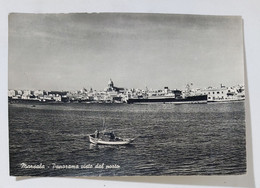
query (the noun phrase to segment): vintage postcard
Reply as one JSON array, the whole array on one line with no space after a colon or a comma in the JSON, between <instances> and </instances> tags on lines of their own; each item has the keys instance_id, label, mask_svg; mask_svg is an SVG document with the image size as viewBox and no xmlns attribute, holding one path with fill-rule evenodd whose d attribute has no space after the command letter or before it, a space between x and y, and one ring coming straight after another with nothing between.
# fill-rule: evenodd
<instances>
[{"instance_id":1,"label":"vintage postcard","mask_svg":"<svg viewBox=\"0 0 260 188\"><path fill-rule=\"evenodd\" d=\"M241 175L247 172L246 158L244 56L242 18L238 16L222 16L128 13L97 13L41 14L11 13L9 17L8 92L9 122L10 175L15 176L141 176L212 175Z\"/></svg>"}]
</instances>

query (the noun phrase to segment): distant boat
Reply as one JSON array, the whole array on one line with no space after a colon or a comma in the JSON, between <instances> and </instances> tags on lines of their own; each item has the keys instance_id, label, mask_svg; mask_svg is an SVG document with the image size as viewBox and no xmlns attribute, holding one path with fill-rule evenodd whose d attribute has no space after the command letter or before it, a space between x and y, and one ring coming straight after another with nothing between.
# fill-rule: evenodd
<instances>
[{"instance_id":1,"label":"distant boat","mask_svg":"<svg viewBox=\"0 0 260 188\"><path fill-rule=\"evenodd\" d=\"M134 140L134 138L124 138L116 137L114 133L110 131L100 131L102 132L97 131L94 133L89 135L89 141L94 144L111 145L126 145L132 143Z\"/></svg>"}]
</instances>

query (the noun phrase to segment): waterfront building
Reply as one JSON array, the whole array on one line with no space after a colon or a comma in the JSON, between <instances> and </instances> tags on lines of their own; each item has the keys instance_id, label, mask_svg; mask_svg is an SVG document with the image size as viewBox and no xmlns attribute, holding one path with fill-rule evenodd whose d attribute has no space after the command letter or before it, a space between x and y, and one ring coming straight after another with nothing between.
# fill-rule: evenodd
<instances>
[{"instance_id":1,"label":"waterfront building","mask_svg":"<svg viewBox=\"0 0 260 188\"><path fill-rule=\"evenodd\" d=\"M68 92L66 91L50 91L46 93L49 95L58 95L62 96L67 95Z\"/></svg>"},{"instance_id":2,"label":"waterfront building","mask_svg":"<svg viewBox=\"0 0 260 188\"><path fill-rule=\"evenodd\" d=\"M239 86L229 87L224 86L221 84L220 88L217 88L209 87L201 91L203 94L207 94L208 96L208 101L211 102L231 101L240 100L244 100L245 98L244 88L243 86Z\"/></svg>"},{"instance_id":3,"label":"waterfront building","mask_svg":"<svg viewBox=\"0 0 260 188\"><path fill-rule=\"evenodd\" d=\"M22 96L23 95L23 91L21 90L16 91L18 92L18 95Z\"/></svg>"},{"instance_id":4,"label":"waterfront building","mask_svg":"<svg viewBox=\"0 0 260 188\"><path fill-rule=\"evenodd\" d=\"M13 97L17 95L18 95L18 91L16 90L8 90L8 97Z\"/></svg>"},{"instance_id":5,"label":"waterfront building","mask_svg":"<svg viewBox=\"0 0 260 188\"><path fill-rule=\"evenodd\" d=\"M33 94L34 93L30 90L24 90L23 93L24 96L29 96Z\"/></svg>"},{"instance_id":6,"label":"waterfront building","mask_svg":"<svg viewBox=\"0 0 260 188\"><path fill-rule=\"evenodd\" d=\"M35 96L43 96L44 95L44 91L42 90L35 90L34 93Z\"/></svg>"},{"instance_id":7,"label":"waterfront building","mask_svg":"<svg viewBox=\"0 0 260 188\"><path fill-rule=\"evenodd\" d=\"M58 95L54 95L53 98L55 101L60 102L61 102L62 97L60 96L62 95L56 94Z\"/></svg>"},{"instance_id":8,"label":"waterfront building","mask_svg":"<svg viewBox=\"0 0 260 188\"><path fill-rule=\"evenodd\" d=\"M22 95L21 98L22 99L30 99L30 98L33 94L34 93L30 90L24 90Z\"/></svg>"},{"instance_id":9,"label":"waterfront building","mask_svg":"<svg viewBox=\"0 0 260 188\"><path fill-rule=\"evenodd\" d=\"M30 98L29 95L27 95L23 94L21 97L21 99L29 99Z\"/></svg>"}]
</instances>

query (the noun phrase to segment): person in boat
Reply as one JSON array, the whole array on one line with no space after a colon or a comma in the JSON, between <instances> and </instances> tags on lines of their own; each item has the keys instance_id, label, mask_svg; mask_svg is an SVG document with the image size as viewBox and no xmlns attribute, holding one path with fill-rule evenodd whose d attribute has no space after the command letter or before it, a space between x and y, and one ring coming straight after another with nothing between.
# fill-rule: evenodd
<instances>
[{"instance_id":1,"label":"person in boat","mask_svg":"<svg viewBox=\"0 0 260 188\"><path fill-rule=\"evenodd\" d=\"M111 132L110 135L110 139L113 140L115 139L115 136L113 132Z\"/></svg>"},{"instance_id":2,"label":"person in boat","mask_svg":"<svg viewBox=\"0 0 260 188\"><path fill-rule=\"evenodd\" d=\"M95 138L99 138L99 131L97 129L95 132Z\"/></svg>"}]
</instances>

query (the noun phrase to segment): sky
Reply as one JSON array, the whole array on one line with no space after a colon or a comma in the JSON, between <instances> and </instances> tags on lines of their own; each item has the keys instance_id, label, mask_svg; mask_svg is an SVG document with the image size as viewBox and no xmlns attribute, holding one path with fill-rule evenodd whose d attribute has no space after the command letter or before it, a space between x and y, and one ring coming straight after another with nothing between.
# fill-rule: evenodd
<instances>
[{"instance_id":1,"label":"sky","mask_svg":"<svg viewBox=\"0 0 260 188\"><path fill-rule=\"evenodd\" d=\"M157 14L103 13L43 14L14 13L9 15L9 43L8 66L8 89L19 89L70 90L79 90L83 88L99 90L106 88L110 77L116 86L128 88L142 88L161 89L166 86L172 89L183 89L187 83L193 83L194 87L203 88L210 86L217 87L221 84L232 86L239 84L244 84L244 59L242 18L237 16L213 16L191 15Z\"/></svg>"}]
</instances>

